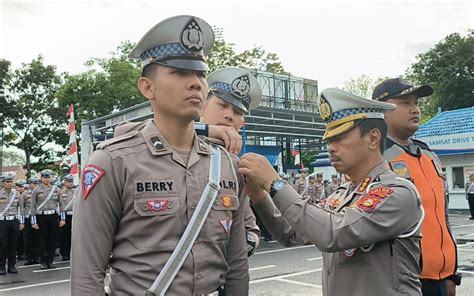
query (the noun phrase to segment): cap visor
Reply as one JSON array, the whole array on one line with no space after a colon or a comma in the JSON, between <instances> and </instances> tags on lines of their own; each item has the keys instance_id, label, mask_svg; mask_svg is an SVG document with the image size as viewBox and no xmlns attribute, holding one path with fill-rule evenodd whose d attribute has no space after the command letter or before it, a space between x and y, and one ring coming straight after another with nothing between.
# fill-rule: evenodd
<instances>
[{"instance_id":1,"label":"cap visor","mask_svg":"<svg viewBox=\"0 0 474 296\"><path fill-rule=\"evenodd\" d=\"M219 98L227 102L240 109L246 113L248 112L248 110L241 101L231 95L228 94L224 92L222 92L218 90L211 90L212 93Z\"/></svg>"},{"instance_id":2,"label":"cap visor","mask_svg":"<svg viewBox=\"0 0 474 296\"><path fill-rule=\"evenodd\" d=\"M418 97L425 97L429 96L433 94L433 89L431 86L427 85L422 85L418 87L414 90L415 95Z\"/></svg>"},{"instance_id":3,"label":"cap visor","mask_svg":"<svg viewBox=\"0 0 474 296\"><path fill-rule=\"evenodd\" d=\"M206 72L204 71L209 71L209 67L208 66L205 62L198 60L177 59L175 60L157 61L156 64L158 64L169 67L183 69L188 70L201 71Z\"/></svg>"}]
</instances>

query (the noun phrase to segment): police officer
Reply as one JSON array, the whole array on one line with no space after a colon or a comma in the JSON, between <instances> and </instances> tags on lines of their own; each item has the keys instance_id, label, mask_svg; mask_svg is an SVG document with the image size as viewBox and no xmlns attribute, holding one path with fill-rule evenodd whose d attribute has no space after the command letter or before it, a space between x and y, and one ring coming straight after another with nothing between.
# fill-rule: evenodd
<instances>
[{"instance_id":1,"label":"police officer","mask_svg":"<svg viewBox=\"0 0 474 296\"><path fill-rule=\"evenodd\" d=\"M20 227L18 217L23 220L23 216L19 212L19 195L13 188L13 182L14 176L10 174L3 177L3 186L0 190L0 275L6 275L5 265L8 258L8 273L18 273L15 266L16 262L16 256L17 244L19 236Z\"/></svg>"},{"instance_id":2,"label":"police officer","mask_svg":"<svg viewBox=\"0 0 474 296\"><path fill-rule=\"evenodd\" d=\"M433 88L428 85L416 86L407 81L397 78L392 78L384 81L375 87L372 96L374 100L395 104L396 108L385 115L388 127L387 148L384 152L384 157L388 162L392 170L401 177L413 183L419 191L426 213L426 217L422 230L423 236L421 242L422 257L421 262L422 269L420 277L421 278L423 295L435 296L440 295L455 296L455 287L460 284L461 278L457 271L457 257L456 244L450 229L448 207L448 196L446 195L444 174L441 163L438 157L429 147L426 143L412 138L414 133L418 130L420 122L420 109L418 105L419 98L430 96L433 92Z\"/></svg>"},{"instance_id":3,"label":"police officer","mask_svg":"<svg viewBox=\"0 0 474 296\"><path fill-rule=\"evenodd\" d=\"M31 198L33 190L39 185L40 179L36 177L32 177L28 180L29 188L21 195L20 204L20 210L24 217L24 222L23 237L25 249L26 260L25 265L31 265L41 263L40 258L41 256L39 242L39 230L33 229L31 225L30 211L31 205Z\"/></svg>"},{"instance_id":4,"label":"police officer","mask_svg":"<svg viewBox=\"0 0 474 296\"><path fill-rule=\"evenodd\" d=\"M60 253L62 257L62 261L66 261L70 259L71 239L72 220L73 212L73 205L75 192L74 188L74 176L69 174L63 178L64 188L60 190L59 196L62 200L63 206L64 204L65 222L66 222L64 226L60 228L59 237Z\"/></svg>"},{"instance_id":5,"label":"police officer","mask_svg":"<svg viewBox=\"0 0 474 296\"><path fill-rule=\"evenodd\" d=\"M323 184L322 184L315 180L315 176L311 174L308 178L308 185L301 195L304 198L309 198L314 202L316 203L325 198L324 188Z\"/></svg>"},{"instance_id":6,"label":"police officer","mask_svg":"<svg viewBox=\"0 0 474 296\"><path fill-rule=\"evenodd\" d=\"M277 176L266 159L255 154L246 154L241 158L239 172L247 177L247 191L255 204L255 208L259 216L265 217L264 223L271 227L271 231L287 231L287 237L294 237L294 229L301 233L323 251L323 295L416 295L421 295L421 285L418 279L420 269L418 264L420 256L419 243L420 235L419 230L422 220L422 208L415 187L409 182L396 176L388 167L382 156L386 130L383 111L394 109L394 105L365 99L338 89L325 89L318 100L321 118L326 121L326 131L323 138L328 141L328 150L331 163L339 173L347 173L353 182L345 184L323 203L317 204L303 199L284 181Z\"/></svg>"},{"instance_id":7,"label":"police officer","mask_svg":"<svg viewBox=\"0 0 474 296\"><path fill-rule=\"evenodd\" d=\"M238 68L224 68L213 72L206 78L209 88L209 92L199 121L209 125L226 126L234 128L237 133L245 124L244 114L258 106L261 100L262 91L256 78L246 70ZM244 215L248 248L248 256L252 255L258 247L260 240L260 230L256 223L256 218L250 207L248 197L246 197L244 207Z\"/></svg>"},{"instance_id":8,"label":"police officer","mask_svg":"<svg viewBox=\"0 0 474 296\"><path fill-rule=\"evenodd\" d=\"M48 169L40 172L41 178L41 184L32 191L31 202L30 216L33 229L39 230L41 257L42 255L40 269L50 269L54 268L53 263L56 247L59 227L64 226L65 222L63 201L59 196L59 189L56 185L52 185L53 172ZM58 224L58 210L59 208L60 219Z\"/></svg>"},{"instance_id":9,"label":"police officer","mask_svg":"<svg viewBox=\"0 0 474 296\"><path fill-rule=\"evenodd\" d=\"M331 177L331 181L328 186L329 190L328 191L327 197L328 197L337 190L340 185L340 181L337 174L332 174Z\"/></svg>"},{"instance_id":10,"label":"police officer","mask_svg":"<svg viewBox=\"0 0 474 296\"><path fill-rule=\"evenodd\" d=\"M147 32L130 54L131 58L142 60L144 66L138 85L141 92L151 103L155 116L140 131L135 130L100 144L84 168L79 192L74 205L71 268L71 295L103 295L103 282L107 266L110 265L110 291L112 295L140 295L158 292L173 295L198 295L212 293L223 285L227 295L247 295L249 278L242 202L243 198L242 180L231 167L231 163L237 166L237 161L223 153L219 156L220 147L210 145L194 133L194 119L200 115L208 90L205 75L208 67L205 61L213 45L214 36L211 27L202 19L192 16L177 16L162 21ZM216 201L208 204L211 208L205 220L195 215L201 213L202 201L213 200L202 194L218 190ZM219 187L216 183L216 158L221 160L220 180L227 185ZM198 232L192 230L202 222L202 229ZM190 252L180 252L184 246L190 246ZM190 237L190 233L197 235L193 243ZM174 260L185 254L180 262Z\"/></svg>"},{"instance_id":11,"label":"police officer","mask_svg":"<svg viewBox=\"0 0 474 296\"><path fill-rule=\"evenodd\" d=\"M471 217L470 215L469 219L472 220L474 219L474 173L470 173L468 176L469 178L465 186L466 199L468 200L468 203L470 211Z\"/></svg>"},{"instance_id":12,"label":"police officer","mask_svg":"<svg viewBox=\"0 0 474 296\"><path fill-rule=\"evenodd\" d=\"M17 259L18 261L23 260L25 260L25 251L23 238L24 236L24 225L23 228L19 233L20 233L19 236L17 246ZM19 203L21 201L21 197L22 195L25 191L26 184L26 180L22 179L19 179L15 181L15 189L17 193L19 199Z\"/></svg>"},{"instance_id":13,"label":"police officer","mask_svg":"<svg viewBox=\"0 0 474 296\"><path fill-rule=\"evenodd\" d=\"M296 191L300 194L301 194L306 190L308 183L306 179L307 174L309 170L307 169L309 168L301 168L300 171L299 177L297 180L295 184Z\"/></svg>"}]
</instances>

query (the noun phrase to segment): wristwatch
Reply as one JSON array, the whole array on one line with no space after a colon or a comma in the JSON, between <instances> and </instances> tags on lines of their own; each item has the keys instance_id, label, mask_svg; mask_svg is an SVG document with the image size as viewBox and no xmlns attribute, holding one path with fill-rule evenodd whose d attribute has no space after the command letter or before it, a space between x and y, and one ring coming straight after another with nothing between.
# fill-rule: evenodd
<instances>
[{"instance_id":1,"label":"wristwatch","mask_svg":"<svg viewBox=\"0 0 474 296\"><path fill-rule=\"evenodd\" d=\"M288 183L285 180L281 179L275 179L271 184L270 190L269 194L272 199L276 194L279 191Z\"/></svg>"}]
</instances>

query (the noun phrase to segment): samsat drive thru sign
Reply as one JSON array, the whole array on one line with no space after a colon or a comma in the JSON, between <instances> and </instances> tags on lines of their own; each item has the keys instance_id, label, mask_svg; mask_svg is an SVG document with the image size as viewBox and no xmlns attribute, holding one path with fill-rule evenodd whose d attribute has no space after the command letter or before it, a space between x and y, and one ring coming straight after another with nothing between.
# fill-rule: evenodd
<instances>
[{"instance_id":1,"label":"samsat drive thru sign","mask_svg":"<svg viewBox=\"0 0 474 296\"><path fill-rule=\"evenodd\" d=\"M439 136L421 137L416 138L428 144L431 149L436 153L440 155L474 153L474 133L465 133L463 134L456 134Z\"/></svg>"}]
</instances>

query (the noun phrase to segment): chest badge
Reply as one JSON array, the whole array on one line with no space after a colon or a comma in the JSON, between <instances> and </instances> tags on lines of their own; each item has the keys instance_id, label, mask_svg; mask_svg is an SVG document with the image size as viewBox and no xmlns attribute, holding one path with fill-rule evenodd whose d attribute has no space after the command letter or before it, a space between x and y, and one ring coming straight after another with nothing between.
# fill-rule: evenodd
<instances>
[{"instance_id":1,"label":"chest badge","mask_svg":"<svg viewBox=\"0 0 474 296\"><path fill-rule=\"evenodd\" d=\"M225 195L220 198L221 200L221 204L226 208L231 208L229 207L233 206L233 198L229 195Z\"/></svg>"}]
</instances>

